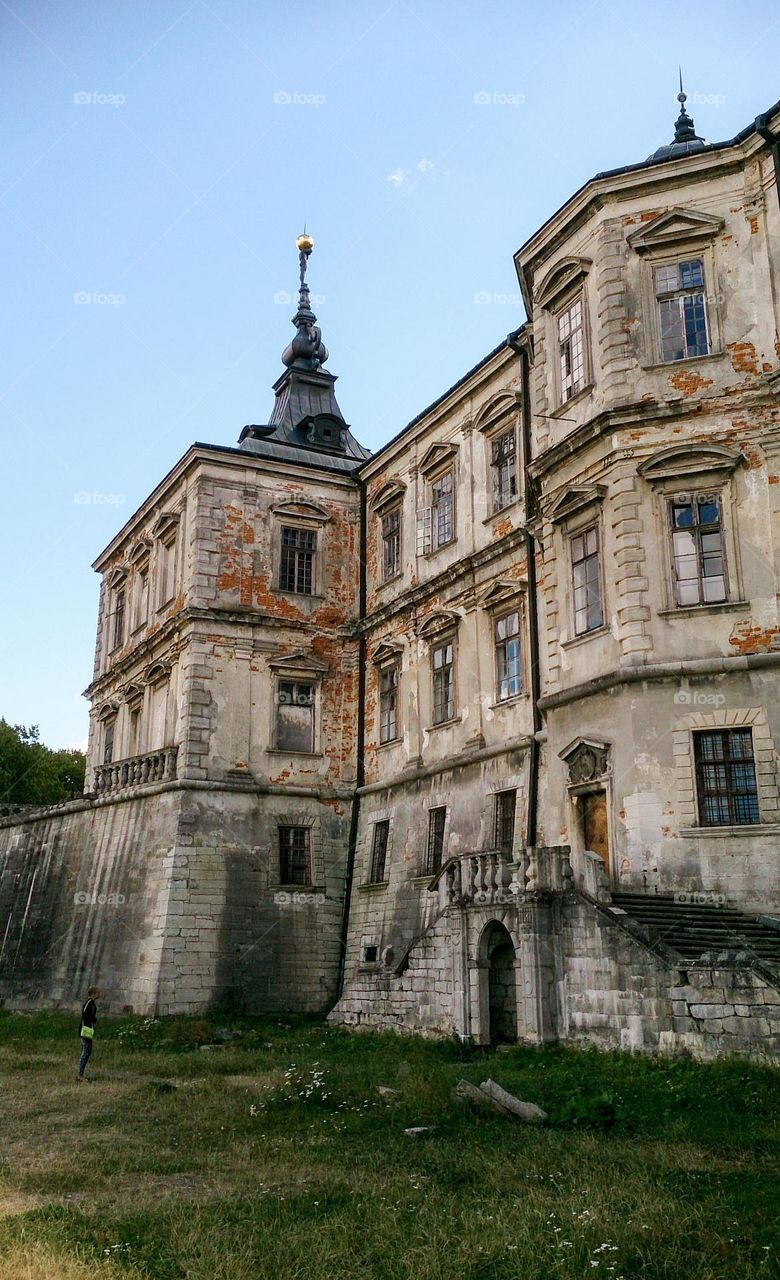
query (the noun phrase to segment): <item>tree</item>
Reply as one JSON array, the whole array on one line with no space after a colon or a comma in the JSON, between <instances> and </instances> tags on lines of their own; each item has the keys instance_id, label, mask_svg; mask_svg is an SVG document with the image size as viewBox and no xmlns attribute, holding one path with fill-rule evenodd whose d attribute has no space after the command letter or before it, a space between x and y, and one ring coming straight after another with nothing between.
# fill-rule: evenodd
<instances>
[{"instance_id":1,"label":"tree","mask_svg":"<svg viewBox=\"0 0 780 1280\"><path fill-rule=\"evenodd\" d=\"M41 743L38 726L10 725L0 717L0 805L44 805L75 798L83 793L86 760L83 752L73 750L53 751Z\"/></svg>"}]
</instances>

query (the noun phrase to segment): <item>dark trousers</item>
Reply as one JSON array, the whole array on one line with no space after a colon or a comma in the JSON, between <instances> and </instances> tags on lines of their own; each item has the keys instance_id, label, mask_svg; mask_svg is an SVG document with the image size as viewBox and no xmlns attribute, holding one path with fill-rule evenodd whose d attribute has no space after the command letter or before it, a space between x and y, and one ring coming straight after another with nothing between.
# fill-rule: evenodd
<instances>
[{"instance_id":1,"label":"dark trousers","mask_svg":"<svg viewBox=\"0 0 780 1280\"><path fill-rule=\"evenodd\" d=\"M81 1037L82 1050L79 1062L78 1073L80 1077L82 1077L89 1058L92 1052L93 1042L92 1038Z\"/></svg>"}]
</instances>

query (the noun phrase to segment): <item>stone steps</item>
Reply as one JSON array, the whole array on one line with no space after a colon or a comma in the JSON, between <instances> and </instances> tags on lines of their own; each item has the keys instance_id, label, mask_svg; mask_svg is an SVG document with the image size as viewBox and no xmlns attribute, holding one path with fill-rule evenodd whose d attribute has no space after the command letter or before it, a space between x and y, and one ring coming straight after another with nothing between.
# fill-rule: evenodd
<instances>
[{"instance_id":1,"label":"stone steps","mask_svg":"<svg viewBox=\"0 0 780 1280\"><path fill-rule=\"evenodd\" d=\"M677 901L673 898L634 893L614 893L611 904L636 923L648 927L649 940L662 942L688 960L698 959L705 952L747 952L773 965L780 965L780 931L733 908Z\"/></svg>"}]
</instances>

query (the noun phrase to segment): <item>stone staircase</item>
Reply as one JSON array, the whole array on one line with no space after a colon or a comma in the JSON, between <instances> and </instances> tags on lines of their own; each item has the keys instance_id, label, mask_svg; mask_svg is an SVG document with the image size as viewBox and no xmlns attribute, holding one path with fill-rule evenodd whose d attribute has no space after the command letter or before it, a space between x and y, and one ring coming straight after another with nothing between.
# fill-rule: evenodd
<instances>
[{"instance_id":1,"label":"stone staircase","mask_svg":"<svg viewBox=\"0 0 780 1280\"><path fill-rule=\"evenodd\" d=\"M611 904L605 904L606 910L652 945L660 944L688 962L699 960L703 954L721 955L726 952L736 959L737 953L749 953L744 958L757 959L775 970L780 970L780 929L732 908L711 903L697 903L676 898L637 893L613 893Z\"/></svg>"}]
</instances>

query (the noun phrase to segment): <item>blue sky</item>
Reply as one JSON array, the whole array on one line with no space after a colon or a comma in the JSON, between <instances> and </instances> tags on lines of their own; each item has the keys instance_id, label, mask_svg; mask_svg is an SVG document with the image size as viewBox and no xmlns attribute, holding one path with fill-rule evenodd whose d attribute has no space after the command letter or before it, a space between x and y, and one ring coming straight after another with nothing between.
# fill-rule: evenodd
<instances>
[{"instance_id":1,"label":"blue sky","mask_svg":"<svg viewBox=\"0 0 780 1280\"><path fill-rule=\"evenodd\" d=\"M0 0L4 145L0 171L0 246L6 323L0 348L2 625L0 632L0 715L13 722L37 723L50 746L73 745L85 739L87 715L81 692L90 679L98 582L89 564L160 478L195 439L233 445L243 424L268 420L282 350L290 338L297 269L294 239L305 219L317 242L308 273L345 416L362 443L376 448L464 373L523 319L511 254L581 183L598 170L640 160L673 134L677 65L681 60L697 130L711 142L729 138L780 97L777 60L780 14L774 0L716 3L701 6L592 0L471 4L420 0L285 5L247 0Z\"/></svg>"}]
</instances>

